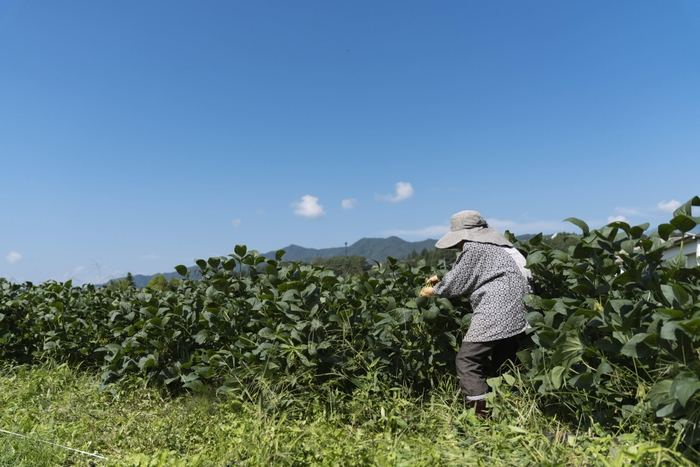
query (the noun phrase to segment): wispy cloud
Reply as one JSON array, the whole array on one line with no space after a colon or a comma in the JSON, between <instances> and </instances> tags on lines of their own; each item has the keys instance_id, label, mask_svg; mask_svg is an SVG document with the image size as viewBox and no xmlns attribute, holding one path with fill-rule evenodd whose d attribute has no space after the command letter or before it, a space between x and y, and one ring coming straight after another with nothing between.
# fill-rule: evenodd
<instances>
[{"instance_id":1,"label":"wispy cloud","mask_svg":"<svg viewBox=\"0 0 700 467\"><path fill-rule=\"evenodd\" d=\"M242 220L238 218L236 219L231 220L231 225L232 225L234 229L237 229L239 227L240 227L242 221L240 221Z\"/></svg>"},{"instance_id":2,"label":"wispy cloud","mask_svg":"<svg viewBox=\"0 0 700 467\"><path fill-rule=\"evenodd\" d=\"M5 258L6 261L11 264L15 264L16 263L22 259L22 255L19 253L15 251L11 251Z\"/></svg>"},{"instance_id":3,"label":"wispy cloud","mask_svg":"<svg viewBox=\"0 0 700 467\"><path fill-rule=\"evenodd\" d=\"M627 218L626 217L621 215L616 215L618 216L609 216L607 219L607 223L620 222L628 222Z\"/></svg>"},{"instance_id":4,"label":"wispy cloud","mask_svg":"<svg viewBox=\"0 0 700 467\"><path fill-rule=\"evenodd\" d=\"M323 216L327 213L323 210L323 206L318 203L319 199L316 197L309 195L304 195L299 202L290 203L292 207L296 208L294 212L297 215L309 218L318 218Z\"/></svg>"},{"instance_id":5,"label":"wispy cloud","mask_svg":"<svg viewBox=\"0 0 700 467\"><path fill-rule=\"evenodd\" d=\"M341 204L343 209L351 209L356 205L357 201L355 198L351 198L347 199L343 199Z\"/></svg>"},{"instance_id":6,"label":"wispy cloud","mask_svg":"<svg viewBox=\"0 0 700 467\"><path fill-rule=\"evenodd\" d=\"M659 203L658 202L657 209L660 211L665 212L672 213L681 206L680 202L674 199L668 202L665 202L665 200Z\"/></svg>"},{"instance_id":7,"label":"wispy cloud","mask_svg":"<svg viewBox=\"0 0 700 467\"><path fill-rule=\"evenodd\" d=\"M410 198L414 195L414 190L411 184L407 182L398 182L395 186L395 194L393 195L390 194L386 195L376 195L376 199L385 200L392 202L399 202Z\"/></svg>"}]
</instances>

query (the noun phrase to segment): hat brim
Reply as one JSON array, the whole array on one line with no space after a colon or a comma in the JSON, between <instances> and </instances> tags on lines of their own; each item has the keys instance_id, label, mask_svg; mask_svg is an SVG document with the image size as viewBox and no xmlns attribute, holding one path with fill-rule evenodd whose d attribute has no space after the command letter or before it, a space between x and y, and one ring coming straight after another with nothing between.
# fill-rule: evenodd
<instances>
[{"instance_id":1,"label":"hat brim","mask_svg":"<svg viewBox=\"0 0 700 467\"><path fill-rule=\"evenodd\" d=\"M490 227L477 227L479 228L456 230L458 231L451 231L446 234L436 242L435 247L441 249L452 248L462 241L468 241L512 247L512 243L508 241L505 237L496 230Z\"/></svg>"}]
</instances>

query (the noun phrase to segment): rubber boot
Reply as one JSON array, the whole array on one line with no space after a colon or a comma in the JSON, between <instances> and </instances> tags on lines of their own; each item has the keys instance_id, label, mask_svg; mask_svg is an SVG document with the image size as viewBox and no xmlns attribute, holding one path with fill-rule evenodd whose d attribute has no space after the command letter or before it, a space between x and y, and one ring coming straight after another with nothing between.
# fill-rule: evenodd
<instances>
[{"instance_id":1,"label":"rubber boot","mask_svg":"<svg viewBox=\"0 0 700 467\"><path fill-rule=\"evenodd\" d=\"M475 415L480 418L485 419L489 418L490 414L489 410L486 406L486 400L483 399L474 401L466 400L466 407L475 409Z\"/></svg>"}]
</instances>

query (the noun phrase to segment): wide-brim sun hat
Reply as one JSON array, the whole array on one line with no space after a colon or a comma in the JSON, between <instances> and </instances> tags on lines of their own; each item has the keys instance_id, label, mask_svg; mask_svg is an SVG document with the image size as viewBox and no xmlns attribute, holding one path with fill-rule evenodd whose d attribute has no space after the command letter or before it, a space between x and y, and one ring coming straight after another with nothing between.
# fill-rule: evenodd
<instances>
[{"instance_id":1,"label":"wide-brim sun hat","mask_svg":"<svg viewBox=\"0 0 700 467\"><path fill-rule=\"evenodd\" d=\"M454 214L450 219L450 231L437 241L435 247L441 249L452 248L464 240L474 242L493 244L495 245L512 247L512 243L507 240L502 234L488 225L479 212L470 210L466 210Z\"/></svg>"}]
</instances>

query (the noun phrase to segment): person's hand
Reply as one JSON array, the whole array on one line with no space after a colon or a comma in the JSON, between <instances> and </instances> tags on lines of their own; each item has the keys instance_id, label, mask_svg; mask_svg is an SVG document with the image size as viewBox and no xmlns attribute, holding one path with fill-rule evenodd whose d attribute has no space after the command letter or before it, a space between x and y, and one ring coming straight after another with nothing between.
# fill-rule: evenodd
<instances>
[{"instance_id":1,"label":"person's hand","mask_svg":"<svg viewBox=\"0 0 700 467\"><path fill-rule=\"evenodd\" d=\"M433 296L434 295L434 291L433 287L424 287L420 292L420 296L425 297Z\"/></svg>"},{"instance_id":2,"label":"person's hand","mask_svg":"<svg viewBox=\"0 0 700 467\"><path fill-rule=\"evenodd\" d=\"M435 275L426 280L426 284L429 286L433 286L439 282L439 278Z\"/></svg>"}]
</instances>

